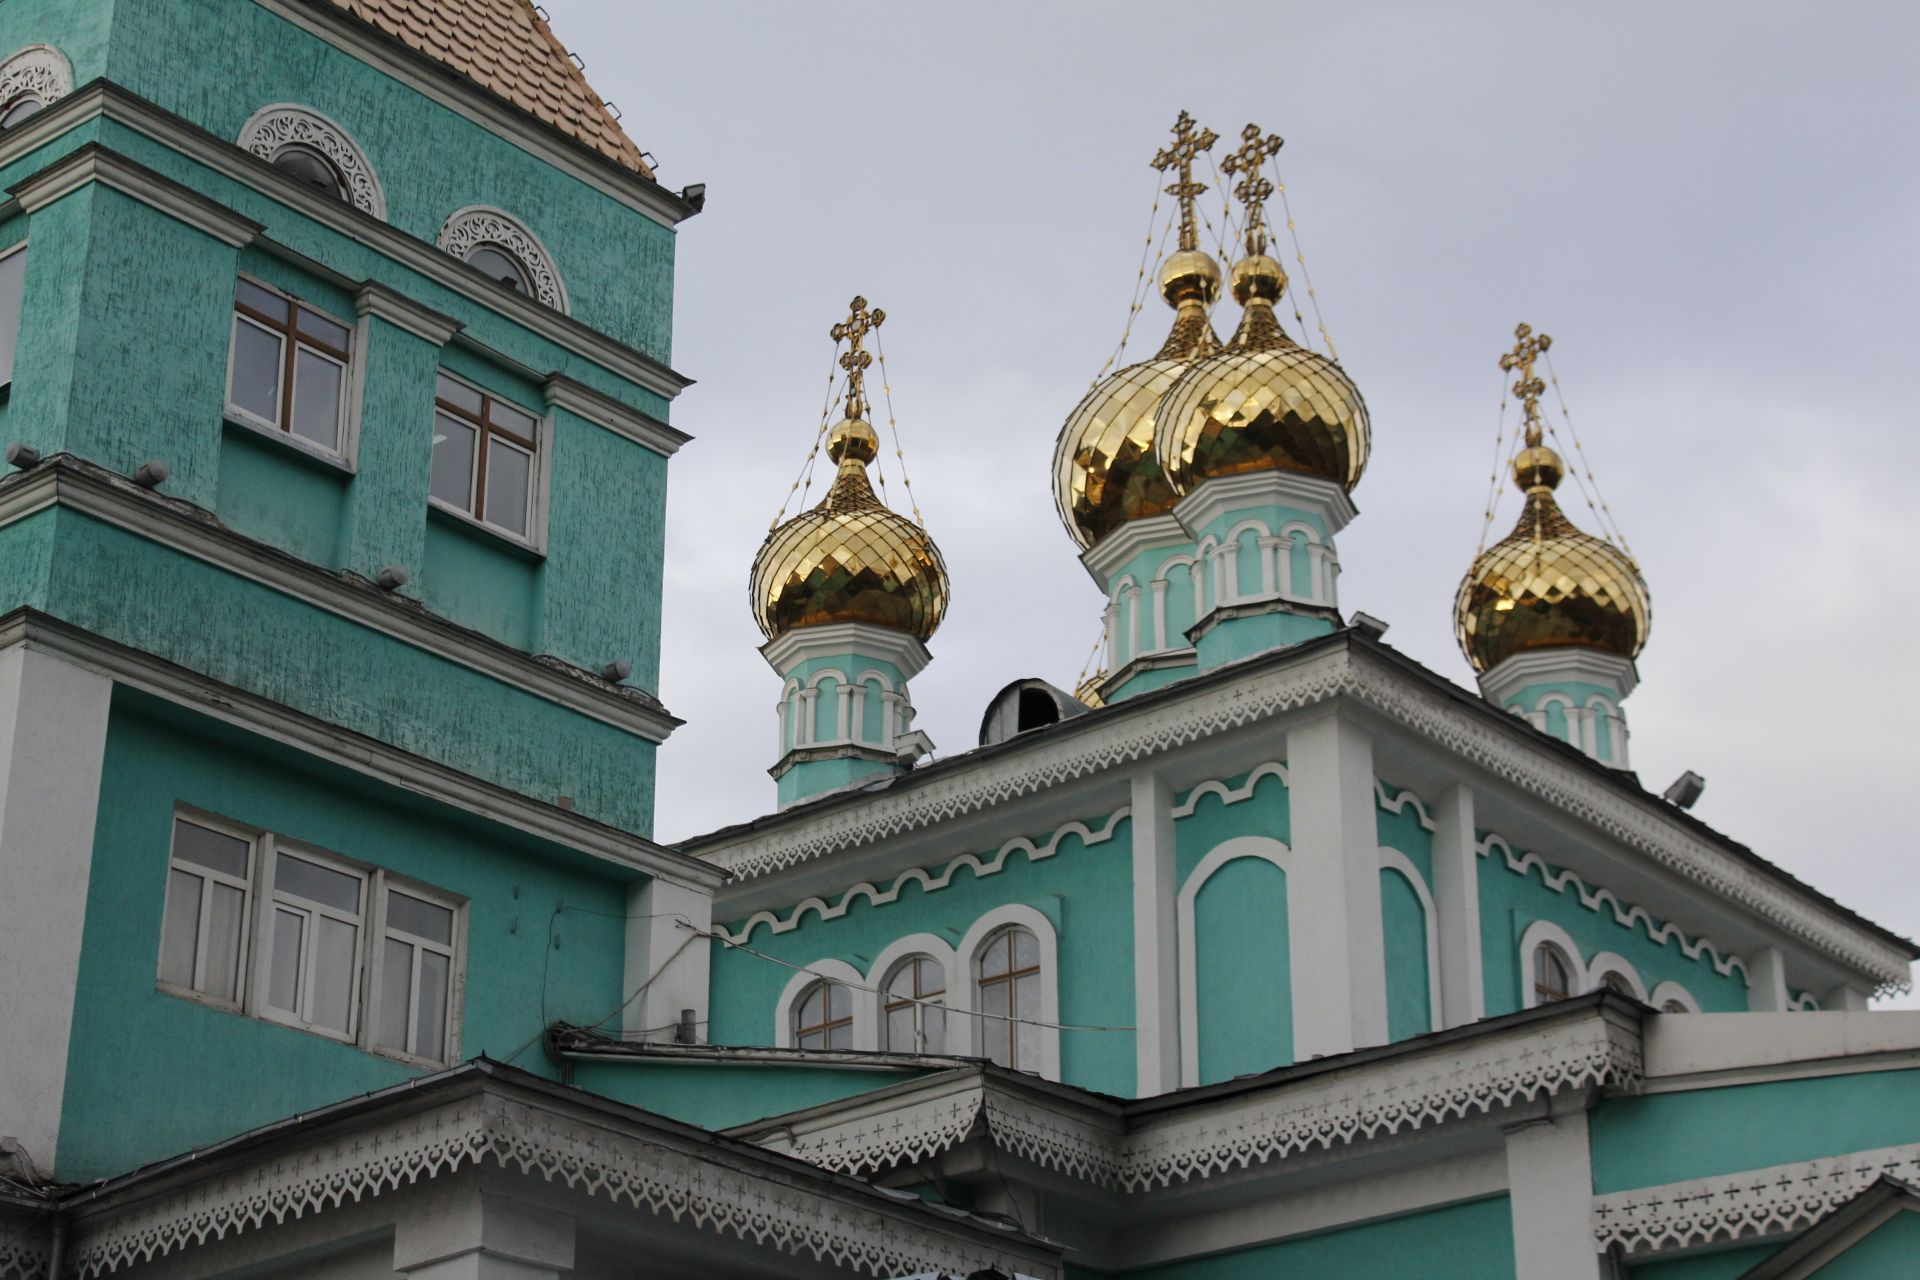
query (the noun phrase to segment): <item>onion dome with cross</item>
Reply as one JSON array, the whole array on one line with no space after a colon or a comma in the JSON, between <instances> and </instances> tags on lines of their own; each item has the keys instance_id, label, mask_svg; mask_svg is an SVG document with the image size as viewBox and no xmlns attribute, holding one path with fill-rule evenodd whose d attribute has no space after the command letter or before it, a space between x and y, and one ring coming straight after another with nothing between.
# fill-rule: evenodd
<instances>
[{"instance_id":1,"label":"onion dome with cross","mask_svg":"<svg viewBox=\"0 0 1920 1280\"><path fill-rule=\"evenodd\" d=\"M1264 204L1276 191L1265 172L1266 161L1278 152L1283 140L1248 124L1241 148L1221 163L1222 172L1239 177L1233 192L1245 207L1245 256L1232 267L1232 292L1244 309L1240 326L1221 352L1196 362L1166 395L1157 415L1155 446L1158 464L1175 493L1183 496L1210 478L1266 470L1292 471L1327 480L1350 492L1363 474L1370 450L1370 421L1359 391L1333 358L1301 348L1283 330L1273 309L1287 289L1287 273L1268 252Z\"/></svg>"},{"instance_id":2,"label":"onion dome with cross","mask_svg":"<svg viewBox=\"0 0 1920 1280\"><path fill-rule=\"evenodd\" d=\"M1189 113L1180 112L1172 143L1154 156L1151 167L1178 175L1165 190L1179 201L1179 249L1160 266L1159 285L1163 297L1176 313L1168 339L1152 359L1127 366L1098 381L1069 416L1056 442L1053 475L1057 508L1067 531L1081 547L1091 547L1124 523L1170 511L1177 497L1154 450L1156 414L1164 395L1194 361L1221 349L1209 315L1219 296L1222 278L1218 262L1199 248L1195 199L1208 188L1193 177L1194 162L1218 140L1213 130L1197 130Z\"/></svg>"}]
</instances>

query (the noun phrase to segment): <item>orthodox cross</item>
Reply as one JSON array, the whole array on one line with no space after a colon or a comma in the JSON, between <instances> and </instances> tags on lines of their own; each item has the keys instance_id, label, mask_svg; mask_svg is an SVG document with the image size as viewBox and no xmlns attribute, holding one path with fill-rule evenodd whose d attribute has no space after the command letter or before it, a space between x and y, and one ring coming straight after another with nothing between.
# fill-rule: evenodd
<instances>
[{"instance_id":1,"label":"orthodox cross","mask_svg":"<svg viewBox=\"0 0 1920 1280\"><path fill-rule=\"evenodd\" d=\"M1551 336L1543 333L1536 335L1529 324L1522 322L1516 328L1514 349L1500 358L1500 367L1505 371L1518 371L1519 377L1512 387L1512 392L1522 400L1524 409L1526 440L1528 447L1537 447L1543 442L1538 410L1538 399L1545 389L1545 383L1535 375L1534 366L1537 359L1548 351L1552 342Z\"/></svg>"},{"instance_id":2,"label":"orthodox cross","mask_svg":"<svg viewBox=\"0 0 1920 1280\"><path fill-rule=\"evenodd\" d=\"M829 335L837 341L849 342L848 350L839 357L839 364L847 372L846 415L849 419L864 420L867 404L864 392L864 372L872 363L872 355L863 349L863 341L869 331L878 329L884 322L887 313L880 309L868 310L867 300L861 295L851 299L849 318L833 325Z\"/></svg>"},{"instance_id":3,"label":"orthodox cross","mask_svg":"<svg viewBox=\"0 0 1920 1280\"><path fill-rule=\"evenodd\" d=\"M1181 210L1179 243L1181 251L1191 251L1198 247L1194 200L1208 188L1192 178L1192 164L1200 154L1210 150L1219 137L1211 129L1195 132L1193 118L1183 109L1177 118L1172 145L1159 151L1150 166L1162 172L1178 169L1178 180L1164 189L1179 200Z\"/></svg>"},{"instance_id":4,"label":"orthodox cross","mask_svg":"<svg viewBox=\"0 0 1920 1280\"><path fill-rule=\"evenodd\" d=\"M1266 231L1263 214L1264 203L1274 192L1274 187L1263 171L1263 161L1277 153L1283 145L1283 139L1277 133L1262 137L1259 125L1249 122L1242 131L1243 146L1223 160L1220 167L1224 173L1242 175L1232 191L1246 209L1246 246L1249 254L1264 254L1266 247Z\"/></svg>"}]
</instances>

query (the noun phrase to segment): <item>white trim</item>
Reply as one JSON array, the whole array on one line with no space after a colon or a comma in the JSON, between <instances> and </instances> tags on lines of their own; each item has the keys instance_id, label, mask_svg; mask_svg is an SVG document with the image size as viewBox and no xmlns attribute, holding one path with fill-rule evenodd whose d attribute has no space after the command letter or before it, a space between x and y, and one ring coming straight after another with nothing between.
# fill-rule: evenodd
<instances>
[{"instance_id":1,"label":"white trim","mask_svg":"<svg viewBox=\"0 0 1920 1280\"><path fill-rule=\"evenodd\" d=\"M874 1050L877 1032L873 1022L873 1009L861 989L866 983L865 978L847 962L832 957L811 961L805 969L795 973L783 989L775 1004L775 1048L796 1049L792 1021L795 1008L804 993L816 983L826 981L846 986L851 998L852 1026L852 1050L870 1052Z\"/></svg>"},{"instance_id":2,"label":"white trim","mask_svg":"<svg viewBox=\"0 0 1920 1280\"><path fill-rule=\"evenodd\" d=\"M1172 816L1175 820L1190 816L1196 811L1200 801L1208 796L1218 796L1223 805L1230 806L1252 798L1260 782L1269 777L1278 778L1284 790L1288 785L1288 776L1285 763L1277 761L1268 761L1253 767L1239 787L1230 788L1221 780L1210 780L1195 784L1186 794L1186 798L1172 809Z\"/></svg>"},{"instance_id":3,"label":"white trim","mask_svg":"<svg viewBox=\"0 0 1920 1280\"><path fill-rule=\"evenodd\" d=\"M1424 915L1429 1016L1429 1030L1437 1031L1444 1027L1440 975L1439 921L1435 900L1419 869L1404 852L1383 844L1378 849L1381 869L1399 872L1413 889Z\"/></svg>"},{"instance_id":4,"label":"white trim","mask_svg":"<svg viewBox=\"0 0 1920 1280\"><path fill-rule=\"evenodd\" d=\"M373 217L386 220L385 193L364 149L342 126L312 108L299 104L282 102L260 107L243 125L235 142L240 148L272 164L288 148L303 148L323 156L343 181L347 202Z\"/></svg>"},{"instance_id":5,"label":"white trim","mask_svg":"<svg viewBox=\"0 0 1920 1280\"><path fill-rule=\"evenodd\" d=\"M1175 547L1190 543L1191 539L1172 514L1164 514L1125 522L1080 555L1081 562L1100 589L1105 592L1112 574L1141 554L1164 547Z\"/></svg>"},{"instance_id":6,"label":"white trim","mask_svg":"<svg viewBox=\"0 0 1920 1280\"><path fill-rule=\"evenodd\" d=\"M4 110L14 99L30 95L45 108L72 92L73 86L71 63L59 49L48 43L33 43L19 49L0 62L0 110Z\"/></svg>"},{"instance_id":7,"label":"white trim","mask_svg":"<svg viewBox=\"0 0 1920 1280\"><path fill-rule=\"evenodd\" d=\"M1591 1245L1589 1212L1593 1191L1591 1148L1587 1114L1582 1108L1571 1110L1510 1128L1505 1137L1516 1280L1603 1280L1605 1262Z\"/></svg>"},{"instance_id":8,"label":"white trim","mask_svg":"<svg viewBox=\"0 0 1920 1280\"><path fill-rule=\"evenodd\" d=\"M1687 1012L1697 1014L1702 1012L1701 1007L1695 997L1683 986L1677 982L1669 980L1655 985L1646 1002L1665 1013L1665 1006L1669 1001L1676 1002L1684 1006Z\"/></svg>"},{"instance_id":9,"label":"white trim","mask_svg":"<svg viewBox=\"0 0 1920 1280\"><path fill-rule=\"evenodd\" d=\"M1585 965L1586 979L1584 990L1598 990L1609 974L1617 974L1627 982L1634 997L1644 1003L1650 1003L1645 985L1633 965L1624 958L1610 951L1597 952Z\"/></svg>"},{"instance_id":10,"label":"white trim","mask_svg":"<svg viewBox=\"0 0 1920 1280\"><path fill-rule=\"evenodd\" d=\"M1570 646L1526 651L1511 655L1478 677L1479 686L1488 701L1504 704L1521 689L1534 684L1568 681L1591 684L1614 689L1617 697L1623 699L1637 687L1637 671L1632 661L1594 649Z\"/></svg>"},{"instance_id":11,"label":"white trim","mask_svg":"<svg viewBox=\"0 0 1920 1280\"><path fill-rule=\"evenodd\" d=\"M1200 1035L1197 984L1196 902L1199 891L1216 871L1231 862L1249 857L1265 861L1280 869L1287 879L1289 972L1297 987L1312 959L1300 953L1299 931L1294 927L1298 894L1292 871L1292 852L1282 841L1264 836L1242 836L1228 839L1209 852L1186 877L1176 896L1178 947L1181 1086L1190 1087L1200 1085ZM1295 1002L1289 992L1289 1013Z\"/></svg>"},{"instance_id":12,"label":"white trim","mask_svg":"<svg viewBox=\"0 0 1920 1280\"><path fill-rule=\"evenodd\" d=\"M553 373L544 380L543 390L549 409L558 407L666 457L670 457L692 437L649 415L564 375Z\"/></svg>"},{"instance_id":13,"label":"white trim","mask_svg":"<svg viewBox=\"0 0 1920 1280\"><path fill-rule=\"evenodd\" d=\"M435 419L444 412L456 422L474 429L475 449L470 495L475 506L481 505L483 496L478 486L483 450L490 448L497 431L489 424L483 428L480 422L440 409L436 380L442 377L468 388L483 398L482 418L486 418L485 401L492 400L535 421L533 449L528 456L529 473L525 533L518 532L429 494L427 505L521 548L544 557L547 549L549 499L553 426L551 413L537 413L512 399L442 365L436 365ZM528 452L509 438L500 443L517 452ZM435 424L428 423L430 435Z\"/></svg>"},{"instance_id":14,"label":"white trim","mask_svg":"<svg viewBox=\"0 0 1920 1280\"><path fill-rule=\"evenodd\" d=\"M464 327L461 322L432 309L377 281L368 280L361 283L355 295L356 314L361 317L376 316L438 347L444 346Z\"/></svg>"},{"instance_id":15,"label":"white trim","mask_svg":"<svg viewBox=\"0 0 1920 1280\"><path fill-rule=\"evenodd\" d=\"M473 204L462 207L449 215L437 234L435 243L442 251L465 263L480 247L490 247L508 254L526 272L530 293L542 304L564 314L571 312L567 291L550 251L530 227L510 213L492 206Z\"/></svg>"},{"instance_id":16,"label":"white trim","mask_svg":"<svg viewBox=\"0 0 1920 1280\"><path fill-rule=\"evenodd\" d=\"M1544 943L1552 943L1563 955L1569 967L1569 997L1577 996L1589 989L1581 948L1566 930L1551 921L1535 920L1523 933L1519 947L1520 977L1522 1008L1529 1009L1539 1006L1533 971L1534 953Z\"/></svg>"},{"instance_id":17,"label":"white trim","mask_svg":"<svg viewBox=\"0 0 1920 1280\"><path fill-rule=\"evenodd\" d=\"M89 142L8 189L29 215L95 181L237 249L253 242L264 226L99 144Z\"/></svg>"},{"instance_id":18,"label":"white trim","mask_svg":"<svg viewBox=\"0 0 1920 1280\"><path fill-rule=\"evenodd\" d=\"M1335 536L1358 514L1344 488L1333 481L1290 471L1264 470L1206 479L1184 496L1173 509L1174 518L1193 536L1208 525L1237 509L1272 506L1302 511L1321 519L1330 537Z\"/></svg>"},{"instance_id":19,"label":"white trim","mask_svg":"<svg viewBox=\"0 0 1920 1280\"><path fill-rule=\"evenodd\" d=\"M982 943L1002 928L1015 926L1027 929L1035 937L1041 954L1040 965L1041 1008L1034 1023L1023 1023L1020 1033L1033 1032L1039 1034L1040 1075L1047 1080L1060 1080L1059 1009L1058 997L1059 975L1057 936L1052 922L1036 908L1015 902L993 909L975 921L954 951L962 967L958 981L949 985L949 1006L952 1016L949 1032L949 1052L954 1056L983 1056L975 1010L977 953Z\"/></svg>"},{"instance_id":20,"label":"white trim","mask_svg":"<svg viewBox=\"0 0 1920 1280\"><path fill-rule=\"evenodd\" d=\"M885 1024L886 985L892 971L909 958L924 956L941 965L945 975L944 998L939 1006L946 1011L946 1023L941 1054L950 1052L956 1020L952 1007L952 996L958 979L966 976L954 949L947 941L932 933L915 933L895 940L882 950L868 967L866 984L872 991L854 991L856 1002L865 1001L872 1005L867 1015L874 1030L873 1047L876 1052L913 1053L915 1049L883 1048L879 1044ZM860 1022L856 1016L856 1032Z\"/></svg>"},{"instance_id":21,"label":"white trim","mask_svg":"<svg viewBox=\"0 0 1920 1280\"><path fill-rule=\"evenodd\" d=\"M762 645L759 652L777 674L785 677L800 663L812 658L851 655L870 661L886 661L901 671L903 679L910 680L922 671L932 659L923 642L907 633L866 623L843 622L793 628Z\"/></svg>"},{"instance_id":22,"label":"white trim","mask_svg":"<svg viewBox=\"0 0 1920 1280\"><path fill-rule=\"evenodd\" d=\"M235 278L283 300L288 307L287 331L276 332L240 312L237 296L232 305L224 405L225 420L351 474L356 472L365 375L366 327L361 323L344 320L322 307L242 271ZM294 365L293 384L279 410L286 421L277 423L262 418L233 401L238 326L244 323L277 339L280 345L275 382L276 402L287 385L287 364ZM303 347L313 356L340 367L335 446L328 447L292 431L292 410L298 390L298 358ZM348 331L346 361L305 343L297 323L301 307Z\"/></svg>"}]
</instances>

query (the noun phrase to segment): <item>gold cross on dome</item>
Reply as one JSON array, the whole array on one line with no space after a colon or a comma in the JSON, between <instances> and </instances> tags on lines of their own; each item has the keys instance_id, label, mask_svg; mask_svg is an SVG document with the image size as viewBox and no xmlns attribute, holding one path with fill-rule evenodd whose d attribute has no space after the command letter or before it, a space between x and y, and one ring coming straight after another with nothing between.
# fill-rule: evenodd
<instances>
[{"instance_id":1,"label":"gold cross on dome","mask_svg":"<svg viewBox=\"0 0 1920 1280\"><path fill-rule=\"evenodd\" d=\"M864 419L867 403L864 393L864 372L872 363L872 356L863 347L865 335L883 325L886 315L883 310L876 308L869 311L867 300L862 296L855 296L850 303L850 313L847 319L837 323L829 331L834 340L849 342L848 350L839 357L839 364L847 372L846 415L849 419Z\"/></svg>"},{"instance_id":2,"label":"gold cross on dome","mask_svg":"<svg viewBox=\"0 0 1920 1280\"><path fill-rule=\"evenodd\" d=\"M1536 335L1530 325L1522 322L1515 329L1516 342L1513 350L1500 356L1500 367L1505 371L1518 371L1519 377L1511 389L1523 401L1527 447L1538 447L1542 441L1542 432L1538 412L1538 399L1545 389L1545 383L1535 375L1534 366L1537 359L1548 351L1552 343L1551 336L1543 333Z\"/></svg>"},{"instance_id":3,"label":"gold cross on dome","mask_svg":"<svg viewBox=\"0 0 1920 1280\"><path fill-rule=\"evenodd\" d=\"M1262 169L1264 161L1277 153L1285 143L1278 134L1262 135L1258 124L1248 123L1242 131L1243 146L1223 160L1220 167L1224 173L1242 175L1232 191L1246 209L1246 246L1249 254L1263 254L1266 248L1266 231L1263 214L1264 202L1274 194L1275 188Z\"/></svg>"},{"instance_id":4,"label":"gold cross on dome","mask_svg":"<svg viewBox=\"0 0 1920 1280\"><path fill-rule=\"evenodd\" d=\"M1181 251L1191 251L1198 247L1194 200L1208 188L1192 177L1192 165L1199 155L1210 150L1219 137L1209 129L1194 131L1194 121L1188 112L1181 110L1174 127L1173 144L1158 151L1150 166L1162 172L1178 169L1178 180L1164 189L1179 200L1181 210L1179 243Z\"/></svg>"}]
</instances>

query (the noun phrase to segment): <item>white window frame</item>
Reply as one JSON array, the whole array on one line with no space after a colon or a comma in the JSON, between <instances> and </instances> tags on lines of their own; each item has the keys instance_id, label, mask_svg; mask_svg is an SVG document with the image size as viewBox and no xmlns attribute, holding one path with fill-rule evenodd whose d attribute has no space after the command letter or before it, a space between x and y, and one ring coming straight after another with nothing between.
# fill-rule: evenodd
<instances>
[{"instance_id":1,"label":"white window frame","mask_svg":"<svg viewBox=\"0 0 1920 1280\"><path fill-rule=\"evenodd\" d=\"M363 985L366 979L371 897L375 888L370 870L297 842L274 840L271 857L264 859L260 879L261 889L255 923L256 994L255 1011L259 1017L347 1043L360 1043L363 1026ZM313 922L319 917L353 921L357 931L353 977L349 987L348 1025L344 1032L312 1022L306 1017L311 1008L314 973L313 952L318 931ZM357 879L361 886L360 912L352 916L338 908L286 893L286 903L276 883L277 861L284 854ZM296 1002L302 1008L290 1011L268 1004L273 962L272 929L277 925L276 914L282 910L305 912L308 922L303 929Z\"/></svg>"},{"instance_id":2,"label":"white window frame","mask_svg":"<svg viewBox=\"0 0 1920 1280\"><path fill-rule=\"evenodd\" d=\"M544 555L546 543L548 506L546 478L549 472L554 422L551 410L538 413L509 397L491 390L439 364L436 368L436 391L433 411L436 419L441 412L437 390L437 378L444 377L466 387L485 398L493 400L535 419L535 433L530 462L527 532L522 535L433 496L430 490L427 496L429 507L514 545ZM476 447L470 490L479 506L479 479L480 456L491 436L481 430ZM463 417L462 422L470 426L475 425ZM507 440L508 445L519 448L515 442Z\"/></svg>"},{"instance_id":3,"label":"white window frame","mask_svg":"<svg viewBox=\"0 0 1920 1280\"><path fill-rule=\"evenodd\" d=\"M366 1047L375 1054L418 1065L438 1067L458 1060L460 1013L463 1003L466 944L466 915L461 900L439 889L383 872L376 888L374 936L370 939L366 983ZM424 950L447 956L449 963L447 1003L443 1033L445 1057L433 1058L378 1043L385 991L386 942L390 935L416 948L409 989L409 1014L417 1007L419 996L419 951ZM399 929L388 924L388 902L394 891L452 911L451 943L443 944ZM418 1019L408 1017L408 1040L414 1040Z\"/></svg>"},{"instance_id":4,"label":"white window frame","mask_svg":"<svg viewBox=\"0 0 1920 1280\"><path fill-rule=\"evenodd\" d=\"M1032 933L1040 945L1041 1006L1028 1025L1039 1035L1040 1077L1056 1081L1060 1079L1059 976L1057 933L1051 921L1040 911L1024 904L1006 904L985 914L972 925L956 950L966 966L949 986L948 1056L984 1056L977 1008L978 972L982 945L999 930L1016 924Z\"/></svg>"},{"instance_id":5,"label":"white window frame","mask_svg":"<svg viewBox=\"0 0 1920 1280\"><path fill-rule=\"evenodd\" d=\"M883 1049L887 979L909 958L928 958L940 965L945 975L946 987L941 1003L945 1011L944 1046L938 1057L953 1057L959 1052L960 1024L963 1015L956 1011L956 985L967 978L967 974L953 946L939 936L929 933L917 933L897 939L881 951L869 967L868 974L874 979L862 989L856 989L856 1031L870 1027L871 1039L863 1045L878 1052L915 1052L911 1050Z\"/></svg>"},{"instance_id":6,"label":"white window frame","mask_svg":"<svg viewBox=\"0 0 1920 1280\"><path fill-rule=\"evenodd\" d=\"M872 1051L876 1042L871 1000L862 998L866 984L864 977L848 963L835 959L822 959L810 963L790 979L775 1005L775 1045L784 1049L798 1048L794 1030L795 1014L808 989L815 983L823 980L847 986L853 997L852 1051Z\"/></svg>"},{"instance_id":7,"label":"white window frame","mask_svg":"<svg viewBox=\"0 0 1920 1280\"><path fill-rule=\"evenodd\" d=\"M357 317L351 322L246 272L236 273L236 279L287 300L291 319L287 333L267 329L240 311L237 298L230 303L232 322L229 328L229 346L225 387L224 414L227 420L292 449L350 472L355 471L364 381L362 374L365 327ZM287 360L293 359L296 380L298 373L298 353L303 350L341 368L337 448L330 449L295 433L289 424L276 424L235 403L232 397L238 326L245 323L280 340L280 366L283 379ZM302 307L348 331L347 359L343 362L332 353L300 341L297 326L297 310ZM292 395L282 409L283 414L291 414ZM290 357L287 348L290 341L294 349Z\"/></svg>"},{"instance_id":8,"label":"white window frame","mask_svg":"<svg viewBox=\"0 0 1920 1280\"><path fill-rule=\"evenodd\" d=\"M222 1009L241 1011L251 986L249 970L254 928L256 883L262 858L262 833L202 812L182 807L175 810L168 834L168 883L162 885L162 926L160 954L156 958L156 985L161 990ZM242 922L236 978L237 993L231 998L210 994L193 985L182 987L159 976L165 949L165 916L172 872L176 869L203 880L200 898L193 981L198 984L204 969L210 916L208 883L220 883L239 889L242 894ZM177 825L180 821L246 842L249 846L247 876L241 880L199 863L185 862L173 851Z\"/></svg>"},{"instance_id":9,"label":"white window frame","mask_svg":"<svg viewBox=\"0 0 1920 1280\"><path fill-rule=\"evenodd\" d=\"M19 338L25 303L25 280L23 271L20 307L22 315L15 318L15 333L14 348L5 378L0 378L0 403L4 403L6 396L10 394L17 366ZM26 251L29 241L23 238L18 242L0 250L0 261Z\"/></svg>"},{"instance_id":10,"label":"white window frame","mask_svg":"<svg viewBox=\"0 0 1920 1280\"><path fill-rule=\"evenodd\" d=\"M1571 998L1591 989L1588 979L1588 968L1581 948L1567 931L1551 921L1535 920L1523 933L1520 947L1522 1008L1533 1008L1539 1005L1534 978L1534 956L1540 945L1551 942L1566 959L1569 972L1569 987L1567 995Z\"/></svg>"}]
</instances>

